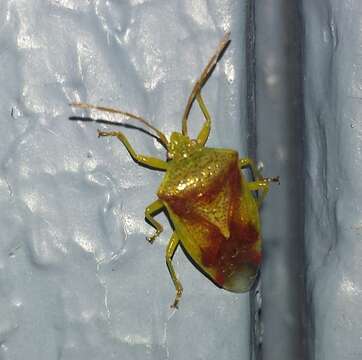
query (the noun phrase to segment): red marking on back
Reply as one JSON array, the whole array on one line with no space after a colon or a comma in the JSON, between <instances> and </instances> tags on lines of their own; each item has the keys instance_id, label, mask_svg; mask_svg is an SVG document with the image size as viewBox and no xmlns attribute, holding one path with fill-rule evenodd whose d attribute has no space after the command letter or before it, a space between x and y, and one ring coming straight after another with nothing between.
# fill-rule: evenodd
<instances>
[{"instance_id":1,"label":"red marking on back","mask_svg":"<svg viewBox=\"0 0 362 360\"><path fill-rule=\"evenodd\" d=\"M230 223L230 238L225 238L216 227L210 232L210 245L202 249L202 262L205 266L216 269L216 275L215 282L222 287L226 280L231 277L234 273L242 270L243 266L247 265L251 265L256 268L258 267L261 261L261 253L254 249L255 242L258 240L258 233L253 225L249 224L243 224L239 221Z\"/></svg>"},{"instance_id":2,"label":"red marking on back","mask_svg":"<svg viewBox=\"0 0 362 360\"><path fill-rule=\"evenodd\" d=\"M216 274L214 280L221 288L225 283L234 273L242 270L247 265L257 268L261 261L261 255L259 251L255 250L255 244L259 238L258 232L253 224L249 223L243 222L240 212L240 202L242 185L242 181L237 161L234 161L225 175L216 180L200 197L198 193L188 193L181 198L173 197L165 199L170 205L173 211L182 219L192 226L194 224L201 225L207 234L205 235L208 245L201 248L201 261L203 266L216 270ZM229 209L225 209L228 213L228 220L230 236L228 238L224 237L218 228L194 210L196 197L203 202L211 202L225 187L229 187L230 191L230 204Z\"/></svg>"}]
</instances>

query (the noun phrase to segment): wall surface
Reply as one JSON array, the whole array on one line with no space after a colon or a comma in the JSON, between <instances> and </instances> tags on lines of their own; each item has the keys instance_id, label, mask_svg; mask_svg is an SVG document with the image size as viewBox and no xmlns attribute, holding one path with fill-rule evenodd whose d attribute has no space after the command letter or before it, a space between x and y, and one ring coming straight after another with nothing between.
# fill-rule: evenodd
<instances>
[{"instance_id":1,"label":"wall surface","mask_svg":"<svg viewBox=\"0 0 362 360\"><path fill-rule=\"evenodd\" d=\"M153 201L162 174L137 166L120 143L113 139L96 139L96 128L109 129L113 127L89 122L68 121L69 116L86 114L108 120L115 119L109 115L70 109L70 101L83 101L117 107L142 115L167 134L180 129L182 113L193 82L200 73L225 31L232 31L232 43L219 66L205 88L204 95L214 120L209 145L237 148L245 156L247 135L244 36L246 6L244 1L144 0L114 1L58 0L1 0L0 5L0 116L2 127L2 140L0 146L0 202L2 231L0 235L0 358L8 360L97 359L249 359L249 295L232 294L217 288L196 270L180 250L173 261L185 289L179 311L170 310L175 292L164 262L164 251L172 232L165 216L158 216L166 230L151 247L144 239L153 231L144 221L144 208ZM157 142L138 131L123 129L135 149L143 154L164 157L164 152ZM191 116L192 131L195 135L201 124L201 112L196 109Z\"/></svg>"},{"instance_id":2,"label":"wall surface","mask_svg":"<svg viewBox=\"0 0 362 360\"><path fill-rule=\"evenodd\" d=\"M171 234L167 217L158 216L166 230L151 247L144 239L153 231L144 221L144 209L152 200L163 175L135 165L122 145L114 139L97 139L95 130L116 128L105 124L67 120L71 116L88 115L106 120L120 119L104 114L70 109L70 101L84 101L116 107L142 115L167 134L179 129L183 110L192 85L225 31L232 30L232 43L203 92L214 121L209 146L238 148L242 156L255 153L263 162L265 176L281 175L281 185L272 189L263 209L264 260L262 276L263 313L263 359L305 359L303 288L306 279L309 358L313 360L356 360L362 358L361 267L361 149L362 49L361 22L362 6L359 1L309 0L298 2L264 0L256 3L256 74L247 65L245 50L251 48L244 31L250 25L249 8L245 1L167 0L91 1L81 0L3 0L0 4L0 117L3 131L0 146L0 202L2 231L0 237L0 359L28 359L249 359L249 294L237 295L218 289L193 267L180 250L173 261L184 286L184 294L177 312L169 308L174 296L174 289L164 262L164 251ZM155 140L134 129L122 128L138 152L163 158L164 151ZM201 124L201 112L195 108L191 115L191 132L195 135ZM256 83L256 93L246 88L254 79ZM255 94L256 108L252 106Z\"/></svg>"},{"instance_id":3,"label":"wall surface","mask_svg":"<svg viewBox=\"0 0 362 360\"><path fill-rule=\"evenodd\" d=\"M301 49L303 36L300 12L298 6L299 1L281 0L261 0L256 2L256 96L257 156L263 163L265 176L280 176L280 186L274 186L263 207L264 256L261 276L263 336L262 352L264 360L306 360L304 319L305 315L304 298L304 245L303 240L304 218L304 198L303 141L304 110L302 84L302 62Z\"/></svg>"},{"instance_id":4,"label":"wall surface","mask_svg":"<svg viewBox=\"0 0 362 360\"><path fill-rule=\"evenodd\" d=\"M309 310L309 332L311 359L322 360L356 360L362 358L362 245L361 223L362 219L361 197L362 153L362 38L361 25L362 5L361 1L350 1L328 0L323 1L305 0L303 4L303 13L305 32L304 56L305 60L305 79L304 84L306 120L305 196L306 216L305 238L307 261L307 298Z\"/></svg>"}]
</instances>

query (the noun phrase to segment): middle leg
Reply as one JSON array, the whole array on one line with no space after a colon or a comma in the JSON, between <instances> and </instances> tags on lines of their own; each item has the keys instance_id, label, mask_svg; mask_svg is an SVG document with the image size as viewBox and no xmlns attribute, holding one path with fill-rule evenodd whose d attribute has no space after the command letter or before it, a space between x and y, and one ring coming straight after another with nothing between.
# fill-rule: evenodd
<instances>
[{"instance_id":1,"label":"middle leg","mask_svg":"<svg viewBox=\"0 0 362 360\"><path fill-rule=\"evenodd\" d=\"M263 179L263 177L252 159L249 158L239 159L239 165L241 169L243 169L249 167L251 170L253 180L259 180Z\"/></svg>"},{"instance_id":2,"label":"middle leg","mask_svg":"<svg viewBox=\"0 0 362 360\"><path fill-rule=\"evenodd\" d=\"M145 211L145 217L148 222L156 229L155 233L151 236L146 239L152 244L157 236L163 231L163 228L161 224L154 219L153 215L159 212L163 209L164 206L161 200L158 199L152 203L148 206L147 207Z\"/></svg>"},{"instance_id":3,"label":"middle leg","mask_svg":"<svg viewBox=\"0 0 362 360\"><path fill-rule=\"evenodd\" d=\"M249 190L258 192L258 201L259 208L264 200L269 190L269 182L279 182L279 177L267 178L263 177L259 170L257 168L254 161L251 158L239 159L239 164L241 169L248 167L251 169L253 180L252 182L248 183Z\"/></svg>"}]
</instances>

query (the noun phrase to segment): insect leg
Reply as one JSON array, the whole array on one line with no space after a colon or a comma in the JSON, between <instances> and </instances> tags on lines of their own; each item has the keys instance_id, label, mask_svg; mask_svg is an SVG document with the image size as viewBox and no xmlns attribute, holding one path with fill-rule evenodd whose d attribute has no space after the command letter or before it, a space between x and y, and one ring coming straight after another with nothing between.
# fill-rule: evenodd
<instances>
[{"instance_id":1,"label":"insect leg","mask_svg":"<svg viewBox=\"0 0 362 360\"><path fill-rule=\"evenodd\" d=\"M152 203L148 206L147 207L145 211L145 217L148 221L156 230L153 236L147 237L147 239L150 243L154 243L153 242L158 235L163 231L163 229L162 225L155 220L153 216L156 213L160 212L164 206L161 200L158 199Z\"/></svg>"},{"instance_id":2,"label":"insect leg","mask_svg":"<svg viewBox=\"0 0 362 360\"><path fill-rule=\"evenodd\" d=\"M134 161L142 165L144 165L150 167L154 169L162 170L166 170L167 168L167 162L164 161L160 159L148 156L137 154L128 141L125 135L122 133L118 131L113 131L109 132L103 131L98 130L98 137L111 136L117 137L124 145L130 154Z\"/></svg>"},{"instance_id":3,"label":"insect leg","mask_svg":"<svg viewBox=\"0 0 362 360\"><path fill-rule=\"evenodd\" d=\"M251 169L253 178L256 180L264 179L260 172L257 168L254 161L251 159L249 158L239 159L239 164L240 168L244 168L248 167Z\"/></svg>"},{"instance_id":4,"label":"insect leg","mask_svg":"<svg viewBox=\"0 0 362 360\"><path fill-rule=\"evenodd\" d=\"M248 184L249 189L252 191L258 191L258 205L260 206L263 201L265 198L269 190L269 183L272 182L278 182L279 184L279 177L270 178L266 178L262 176L260 172L257 168L254 161L253 160L249 158L244 158L246 159L240 159L239 162L240 167L243 168L249 167L251 169L253 178L254 178L254 181Z\"/></svg>"},{"instance_id":5,"label":"insect leg","mask_svg":"<svg viewBox=\"0 0 362 360\"><path fill-rule=\"evenodd\" d=\"M266 179L257 180L253 182L248 183L248 187L250 191L258 191L258 195L259 194L257 201L259 207L260 207L266 196L269 190L269 179L265 178ZM259 192L259 191L261 191L261 195Z\"/></svg>"},{"instance_id":6,"label":"insect leg","mask_svg":"<svg viewBox=\"0 0 362 360\"><path fill-rule=\"evenodd\" d=\"M172 235L170 240L167 246L166 253L166 263L176 290L176 296L174 302L171 306L173 308L178 308L178 303L182 295L183 288L179 280L178 279L172 263L172 259L179 243L179 239L175 231Z\"/></svg>"},{"instance_id":7,"label":"insect leg","mask_svg":"<svg viewBox=\"0 0 362 360\"><path fill-rule=\"evenodd\" d=\"M205 145L209 135L211 126L211 117L200 93L199 92L196 96L197 101L204 115L206 121L205 121L199 134L198 133L197 141L203 145Z\"/></svg>"},{"instance_id":8,"label":"insect leg","mask_svg":"<svg viewBox=\"0 0 362 360\"><path fill-rule=\"evenodd\" d=\"M224 51L228 45L230 41L230 33L226 33L220 42L218 47L206 66L203 71L200 77L196 82L188 99L186 107L183 115L182 124L182 134L187 136L187 122L190 110L196 98L203 112L207 121L208 112L202 101L201 97L200 92L203 86L211 75L216 66L216 65ZM202 103L203 105L200 104L200 98ZM208 135L206 128L205 131ZM206 109L206 114L204 113Z\"/></svg>"},{"instance_id":9,"label":"insect leg","mask_svg":"<svg viewBox=\"0 0 362 360\"><path fill-rule=\"evenodd\" d=\"M205 118L205 121L197 137L197 141L203 145L205 145L209 135L211 126L211 116L201 95L202 82L202 78L196 82L191 95L192 101L196 99Z\"/></svg>"}]
</instances>

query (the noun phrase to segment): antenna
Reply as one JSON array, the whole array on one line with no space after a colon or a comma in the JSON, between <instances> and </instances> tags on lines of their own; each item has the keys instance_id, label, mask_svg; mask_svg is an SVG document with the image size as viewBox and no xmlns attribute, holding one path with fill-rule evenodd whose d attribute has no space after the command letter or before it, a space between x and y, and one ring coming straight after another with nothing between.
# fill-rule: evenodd
<instances>
[{"instance_id":1,"label":"antenna","mask_svg":"<svg viewBox=\"0 0 362 360\"><path fill-rule=\"evenodd\" d=\"M100 106L96 106L86 103L81 103L73 102L75 103L70 103L70 106L85 109L92 109L110 113L119 114L138 121L154 131L157 135L157 137L161 144L168 150L168 141L165 135L155 127L141 117L128 112L123 111L111 108Z\"/></svg>"}]
</instances>

